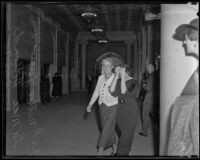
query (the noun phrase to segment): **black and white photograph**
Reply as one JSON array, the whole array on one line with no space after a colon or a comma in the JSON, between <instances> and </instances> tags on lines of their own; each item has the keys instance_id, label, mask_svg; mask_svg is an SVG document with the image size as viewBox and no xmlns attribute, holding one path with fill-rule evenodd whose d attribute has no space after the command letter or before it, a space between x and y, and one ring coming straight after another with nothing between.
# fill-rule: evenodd
<instances>
[{"instance_id":1,"label":"black and white photograph","mask_svg":"<svg viewBox=\"0 0 200 160\"><path fill-rule=\"evenodd\" d=\"M61 1L53 2L39 1L1 2L1 60L2 126L2 158L6 159L19 158L52 158L61 159L65 158L112 159L125 158L134 159L155 158L160 159L164 157L178 159L183 158L199 158L199 2L172 3L117 1L104 2L98 1L91 2Z\"/></svg>"}]
</instances>

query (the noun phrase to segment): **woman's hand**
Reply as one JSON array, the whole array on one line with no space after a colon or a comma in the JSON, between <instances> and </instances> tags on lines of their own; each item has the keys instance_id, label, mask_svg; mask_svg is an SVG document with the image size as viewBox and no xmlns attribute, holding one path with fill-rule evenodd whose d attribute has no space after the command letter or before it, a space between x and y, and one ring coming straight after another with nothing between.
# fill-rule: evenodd
<instances>
[{"instance_id":1,"label":"woman's hand","mask_svg":"<svg viewBox=\"0 0 200 160\"><path fill-rule=\"evenodd\" d=\"M121 68L120 73L121 77L125 77L125 72L126 74L125 68Z\"/></svg>"},{"instance_id":2,"label":"woman's hand","mask_svg":"<svg viewBox=\"0 0 200 160\"><path fill-rule=\"evenodd\" d=\"M120 68L119 66L115 68L115 73L117 77L120 73L121 67Z\"/></svg>"},{"instance_id":3,"label":"woman's hand","mask_svg":"<svg viewBox=\"0 0 200 160\"><path fill-rule=\"evenodd\" d=\"M90 104L88 104L87 109L86 108L87 112L91 112L92 105Z\"/></svg>"}]
</instances>

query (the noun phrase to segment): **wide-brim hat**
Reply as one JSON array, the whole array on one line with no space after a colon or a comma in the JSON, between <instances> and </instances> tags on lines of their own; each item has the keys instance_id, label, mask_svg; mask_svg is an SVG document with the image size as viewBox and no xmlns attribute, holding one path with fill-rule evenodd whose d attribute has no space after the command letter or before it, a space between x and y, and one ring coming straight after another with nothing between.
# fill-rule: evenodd
<instances>
[{"instance_id":1,"label":"wide-brim hat","mask_svg":"<svg viewBox=\"0 0 200 160\"><path fill-rule=\"evenodd\" d=\"M185 35L189 29L194 29L199 31L199 18L195 18L197 19L193 19L189 24L183 24L177 27L175 31L175 35L174 33L173 38L180 41L184 41L185 39Z\"/></svg>"},{"instance_id":2,"label":"wide-brim hat","mask_svg":"<svg viewBox=\"0 0 200 160\"><path fill-rule=\"evenodd\" d=\"M124 64L125 62L123 58L117 53L113 52L107 52L103 54L97 59L98 64L101 64L102 60L109 57L112 58L113 62L113 63L114 66L118 66Z\"/></svg>"}]
</instances>

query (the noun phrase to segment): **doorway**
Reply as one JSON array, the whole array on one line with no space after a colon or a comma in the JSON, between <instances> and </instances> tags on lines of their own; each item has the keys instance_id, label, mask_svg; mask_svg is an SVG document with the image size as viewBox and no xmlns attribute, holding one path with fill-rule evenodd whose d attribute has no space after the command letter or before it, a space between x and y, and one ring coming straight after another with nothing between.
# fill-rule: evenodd
<instances>
[{"instance_id":1,"label":"doorway","mask_svg":"<svg viewBox=\"0 0 200 160\"><path fill-rule=\"evenodd\" d=\"M23 104L28 102L29 101L30 87L29 75L30 67L30 61L28 60L23 59L19 59L17 63L17 99L19 104Z\"/></svg>"}]
</instances>

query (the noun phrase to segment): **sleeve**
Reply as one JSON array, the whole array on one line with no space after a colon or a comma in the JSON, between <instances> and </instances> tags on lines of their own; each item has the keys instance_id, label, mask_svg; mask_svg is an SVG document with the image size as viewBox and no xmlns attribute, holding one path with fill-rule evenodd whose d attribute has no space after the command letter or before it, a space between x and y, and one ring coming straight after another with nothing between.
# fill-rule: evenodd
<instances>
[{"instance_id":1,"label":"sleeve","mask_svg":"<svg viewBox=\"0 0 200 160\"><path fill-rule=\"evenodd\" d=\"M152 92L153 88L153 82L154 84L153 80L153 76L155 75L151 75L147 81L147 83L145 87L143 88L148 92Z\"/></svg>"},{"instance_id":2,"label":"sleeve","mask_svg":"<svg viewBox=\"0 0 200 160\"><path fill-rule=\"evenodd\" d=\"M115 91L114 92L110 92L110 88L109 90L110 94L114 97L117 97L119 94L120 89L119 86L120 88L119 80L117 80L116 87L115 86Z\"/></svg>"},{"instance_id":3,"label":"sleeve","mask_svg":"<svg viewBox=\"0 0 200 160\"><path fill-rule=\"evenodd\" d=\"M198 98L196 98L193 103L193 104L192 108L193 107L191 116L190 117L190 123L189 121L190 125L189 126L190 130L192 143L193 145L194 155L199 155L199 102Z\"/></svg>"},{"instance_id":4,"label":"sleeve","mask_svg":"<svg viewBox=\"0 0 200 160\"><path fill-rule=\"evenodd\" d=\"M99 77L94 91L90 101L89 104L92 105L93 105L95 101L96 101L99 96L99 92L98 94L99 90L100 80L100 77Z\"/></svg>"},{"instance_id":5,"label":"sleeve","mask_svg":"<svg viewBox=\"0 0 200 160\"><path fill-rule=\"evenodd\" d=\"M131 92L135 87L135 85L134 81L135 83L134 79L130 79L132 80L128 80L126 83L127 91Z\"/></svg>"}]
</instances>

